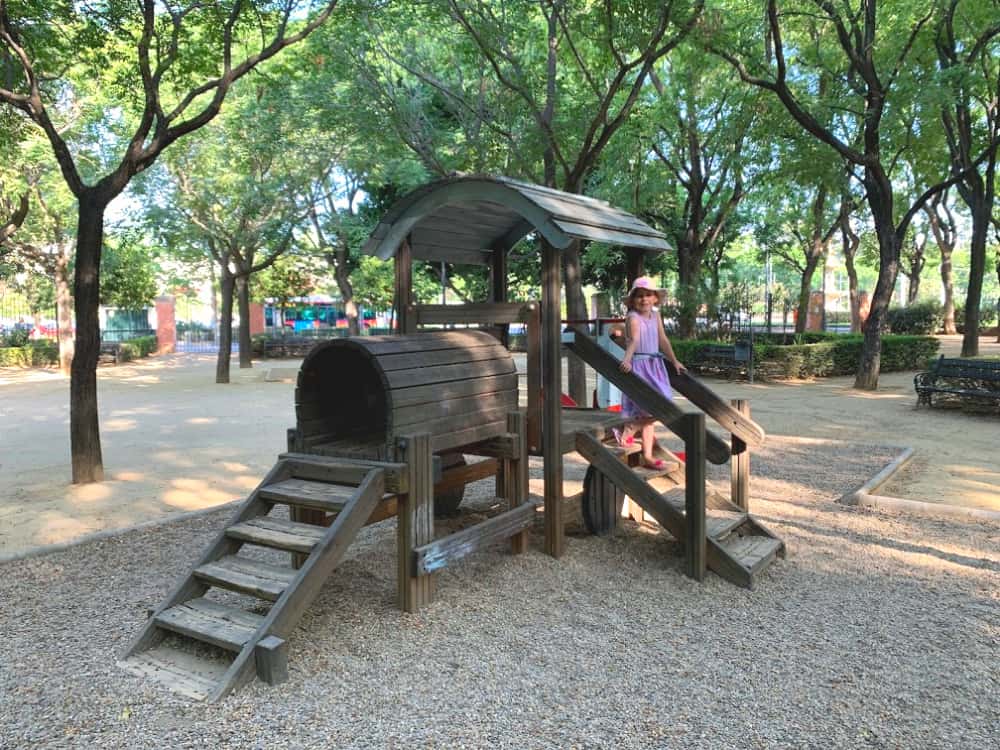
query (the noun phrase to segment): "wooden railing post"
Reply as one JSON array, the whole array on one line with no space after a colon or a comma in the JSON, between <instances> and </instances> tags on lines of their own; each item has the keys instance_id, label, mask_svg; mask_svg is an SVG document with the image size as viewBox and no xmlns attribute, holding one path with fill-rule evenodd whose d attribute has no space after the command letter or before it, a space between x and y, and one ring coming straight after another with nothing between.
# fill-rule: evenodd
<instances>
[{"instance_id":1,"label":"wooden railing post","mask_svg":"<svg viewBox=\"0 0 1000 750\"><path fill-rule=\"evenodd\" d=\"M507 424L508 432L517 435L518 457L513 459L503 459L502 464L503 484L508 505L511 510L527 501L528 491L528 463L526 423L525 415L519 411L508 413ZM526 529L511 537L511 549L514 554L524 553L527 549L528 541L528 531Z\"/></svg>"},{"instance_id":2,"label":"wooden railing post","mask_svg":"<svg viewBox=\"0 0 1000 750\"><path fill-rule=\"evenodd\" d=\"M698 581L703 581L707 567L706 518L705 497L706 465L706 438L705 415L699 412L686 414L683 419L687 422L688 429L685 444L685 515L686 535L685 544L686 574Z\"/></svg>"},{"instance_id":3,"label":"wooden railing post","mask_svg":"<svg viewBox=\"0 0 1000 750\"><path fill-rule=\"evenodd\" d=\"M415 549L434 540L434 489L433 458L430 434L423 433L399 438L397 460L407 464L407 493L399 497L397 531L398 573L398 599L401 609L407 612L415 612L433 601L435 582L433 574L417 575Z\"/></svg>"},{"instance_id":4,"label":"wooden railing post","mask_svg":"<svg viewBox=\"0 0 1000 750\"><path fill-rule=\"evenodd\" d=\"M732 434L731 453L731 501L745 512L749 510L750 452L747 443ZM745 399L734 399L730 402L734 408L749 419L750 414L749 401Z\"/></svg>"}]
</instances>

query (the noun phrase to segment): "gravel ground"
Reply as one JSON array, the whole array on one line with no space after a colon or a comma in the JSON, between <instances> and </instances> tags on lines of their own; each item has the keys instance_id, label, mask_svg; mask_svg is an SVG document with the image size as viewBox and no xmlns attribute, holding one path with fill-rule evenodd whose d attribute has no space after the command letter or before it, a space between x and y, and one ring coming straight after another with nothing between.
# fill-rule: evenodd
<instances>
[{"instance_id":1,"label":"gravel ground","mask_svg":"<svg viewBox=\"0 0 1000 750\"><path fill-rule=\"evenodd\" d=\"M712 574L700 585L682 575L679 546L652 526L628 523L612 538L570 534L565 557L558 562L541 554L541 528L534 529L530 553L514 558L498 545L439 574L437 602L414 616L395 609L394 524L390 521L365 529L302 622L291 642L290 681L274 689L257 682L216 706L193 703L119 669L114 661L154 606L225 521L231 510L130 533L0 567L0 747L7 748L230 748L630 748L975 748L995 746L1000 735L1000 616L1000 526L894 515L837 506L830 500L864 481L894 455L888 448L776 441L754 458L755 498L753 511L788 544L789 558L770 567L753 593L736 588ZM469 507L488 512L488 482L470 488ZM578 479L582 466L567 461L567 477Z\"/></svg>"}]
</instances>

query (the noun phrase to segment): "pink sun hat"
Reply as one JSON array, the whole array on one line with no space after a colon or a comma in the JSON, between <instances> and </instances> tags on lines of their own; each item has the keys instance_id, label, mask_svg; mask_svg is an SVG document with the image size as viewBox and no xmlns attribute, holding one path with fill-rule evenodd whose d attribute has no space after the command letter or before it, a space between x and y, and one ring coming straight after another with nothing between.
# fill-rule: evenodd
<instances>
[{"instance_id":1,"label":"pink sun hat","mask_svg":"<svg viewBox=\"0 0 1000 750\"><path fill-rule=\"evenodd\" d=\"M636 279L628 293L627 298L631 298L638 290L645 290L653 292L657 295L659 304L663 304L666 297L666 291L657 287L655 283L650 277L643 276Z\"/></svg>"}]
</instances>

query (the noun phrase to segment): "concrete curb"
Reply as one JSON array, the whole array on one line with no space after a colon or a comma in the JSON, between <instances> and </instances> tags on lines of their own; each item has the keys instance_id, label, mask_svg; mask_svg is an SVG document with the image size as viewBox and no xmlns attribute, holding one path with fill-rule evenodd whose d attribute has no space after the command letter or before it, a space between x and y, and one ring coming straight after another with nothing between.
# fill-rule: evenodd
<instances>
[{"instance_id":1,"label":"concrete curb","mask_svg":"<svg viewBox=\"0 0 1000 750\"><path fill-rule=\"evenodd\" d=\"M961 518L985 521L1000 522L1000 511L904 499L874 494L882 486L914 456L914 449L910 447L902 448L902 453L861 486L841 497L838 502L845 505L905 512L923 516L954 519Z\"/></svg>"},{"instance_id":2,"label":"concrete curb","mask_svg":"<svg viewBox=\"0 0 1000 750\"><path fill-rule=\"evenodd\" d=\"M0 565L18 560L42 556L51 553L58 552L95 541L101 540L165 524L189 520L217 512L243 502L243 497L231 501L210 507L152 519L128 526L94 532L66 542L57 543L31 548L17 552L5 554L0 554Z\"/></svg>"}]
</instances>

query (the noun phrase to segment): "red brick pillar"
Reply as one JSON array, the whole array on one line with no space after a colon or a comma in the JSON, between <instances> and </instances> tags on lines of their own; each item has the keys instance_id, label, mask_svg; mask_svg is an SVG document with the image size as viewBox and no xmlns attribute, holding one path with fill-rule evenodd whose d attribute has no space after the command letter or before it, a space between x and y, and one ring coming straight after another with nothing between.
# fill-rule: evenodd
<instances>
[{"instance_id":1,"label":"red brick pillar","mask_svg":"<svg viewBox=\"0 0 1000 750\"><path fill-rule=\"evenodd\" d=\"M169 295L155 298L155 308L157 324L156 330L157 342L157 354L167 354L175 352L176 344L175 298Z\"/></svg>"},{"instance_id":2,"label":"red brick pillar","mask_svg":"<svg viewBox=\"0 0 1000 750\"><path fill-rule=\"evenodd\" d=\"M254 302L250 302L249 309L249 324L251 336L259 334L265 333L265 321L264 306L260 303Z\"/></svg>"}]
</instances>

